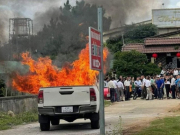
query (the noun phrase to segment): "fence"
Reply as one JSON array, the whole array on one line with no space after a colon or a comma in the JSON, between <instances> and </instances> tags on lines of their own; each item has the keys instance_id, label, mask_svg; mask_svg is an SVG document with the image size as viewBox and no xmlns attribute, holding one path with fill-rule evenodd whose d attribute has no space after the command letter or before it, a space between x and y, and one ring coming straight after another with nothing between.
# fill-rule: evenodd
<instances>
[{"instance_id":1,"label":"fence","mask_svg":"<svg viewBox=\"0 0 180 135\"><path fill-rule=\"evenodd\" d=\"M36 110L37 110L37 96L31 95L29 96L20 96L8 97L4 97L0 98L0 112L5 112L12 111L16 114L29 111Z\"/></svg>"}]
</instances>

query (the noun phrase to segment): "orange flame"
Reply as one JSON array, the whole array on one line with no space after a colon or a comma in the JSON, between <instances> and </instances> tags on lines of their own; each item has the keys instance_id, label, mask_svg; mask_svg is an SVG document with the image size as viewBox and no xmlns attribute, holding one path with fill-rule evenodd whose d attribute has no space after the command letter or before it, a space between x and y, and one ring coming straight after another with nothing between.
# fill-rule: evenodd
<instances>
[{"instance_id":1,"label":"orange flame","mask_svg":"<svg viewBox=\"0 0 180 135\"><path fill-rule=\"evenodd\" d=\"M31 58L29 53L22 53L22 63L29 66L29 73L25 75L20 75L20 73L15 73L12 80L12 84L13 88L18 90L19 91L33 94L37 94L40 87L61 86L66 86L87 85L94 85L96 82L96 78L99 73L98 71L92 70L90 69L89 62L89 45L87 44L85 49L82 50L79 55L79 59L75 61L71 64L67 64L60 70L55 66L52 63L51 59L48 57L43 58L41 57L36 61ZM107 58L108 54L108 50L105 48L103 51L103 61L105 62ZM105 69L104 67L104 71L105 73Z\"/></svg>"}]
</instances>

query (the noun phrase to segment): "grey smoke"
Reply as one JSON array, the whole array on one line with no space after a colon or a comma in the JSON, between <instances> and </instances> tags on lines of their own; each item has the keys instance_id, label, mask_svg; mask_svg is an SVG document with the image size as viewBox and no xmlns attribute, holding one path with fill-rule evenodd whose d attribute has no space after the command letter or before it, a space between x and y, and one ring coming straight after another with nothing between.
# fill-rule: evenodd
<instances>
[{"instance_id":1,"label":"grey smoke","mask_svg":"<svg viewBox=\"0 0 180 135\"><path fill-rule=\"evenodd\" d=\"M88 3L99 5L99 6L103 6L106 10L106 16L111 16L112 20L111 28L114 28L119 27L125 24L130 23L140 22L143 21L150 20L151 18L152 9L161 8L162 8L162 3L164 2L168 6L170 2L170 0L132 0L84 0Z\"/></svg>"},{"instance_id":2,"label":"grey smoke","mask_svg":"<svg viewBox=\"0 0 180 135\"><path fill-rule=\"evenodd\" d=\"M44 24L49 22L50 18L48 17L52 16L53 18L54 11L58 11L56 10L67 0L0 0L0 41L3 42L3 43L8 41L9 25L9 18L13 18L17 17L21 18L22 17L30 18L34 20L35 28L35 32L37 32L42 28ZM39 14L46 15L43 17ZM50 15L47 17L45 16ZM37 19L38 18L40 19Z\"/></svg>"},{"instance_id":3,"label":"grey smoke","mask_svg":"<svg viewBox=\"0 0 180 135\"><path fill-rule=\"evenodd\" d=\"M50 8L46 11L42 13L43 12L36 12L34 16L34 21L33 19L34 23L34 33L36 33L43 28L44 24L48 24L51 18L58 18L60 14L60 11L58 7L54 8L56 7L51 7L53 8Z\"/></svg>"},{"instance_id":4,"label":"grey smoke","mask_svg":"<svg viewBox=\"0 0 180 135\"><path fill-rule=\"evenodd\" d=\"M57 11L59 7L64 5L62 4L66 2L66 0L0 0L0 41L4 43L8 41L9 23L9 18L18 17L25 17L30 18L34 20L34 31L35 33L42 29L44 24L50 23L49 22L50 18L58 16ZM106 16L111 16L112 18L112 23L111 28L119 27L119 26L124 24L125 23L138 22L146 20L151 19L151 9L156 8L162 8L162 3L165 3L165 7L169 7L169 4L173 1L171 0L118 0L85 0L85 2L93 4L96 4L100 6L102 5L106 10ZM76 1L77 0L70 0L71 5L75 5ZM173 0L174 3L174 1L178 2L178 0Z\"/></svg>"}]
</instances>

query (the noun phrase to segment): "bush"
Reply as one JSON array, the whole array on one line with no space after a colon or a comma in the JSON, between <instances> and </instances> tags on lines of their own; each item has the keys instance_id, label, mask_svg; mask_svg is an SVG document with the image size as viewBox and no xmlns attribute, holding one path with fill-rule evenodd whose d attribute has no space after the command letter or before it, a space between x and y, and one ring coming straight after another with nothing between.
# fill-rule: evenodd
<instances>
[{"instance_id":1,"label":"bush","mask_svg":"<svg viewBox=\"0 0 180 135\"><path fill-rule=\"evenodd\" d=\"M161 70L156 64L152 63L149 63L145 65L144 70L144 75L152 75L150 76L160 74Z\"/></svg>"}]
</instances>

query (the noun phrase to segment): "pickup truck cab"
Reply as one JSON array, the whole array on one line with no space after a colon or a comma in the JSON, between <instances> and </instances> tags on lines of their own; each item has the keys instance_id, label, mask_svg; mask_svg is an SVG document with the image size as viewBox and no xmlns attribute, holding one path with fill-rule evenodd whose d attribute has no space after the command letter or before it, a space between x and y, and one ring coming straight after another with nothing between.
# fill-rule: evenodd
<instances>
[{"instance_id":1,"label":"pickup truck cab","mask_svg":"<svg viewBox=\"0 0 180 135\"><path fill-rule=\"evenodd\" d=\"M60 119L66 120L68 122L73 122L74 120L82 118L91 120L91 128L94 129L99 129L100 125L99 124L99 91L96 86L72 86L68 87L47 87L41 88L39 89L38 100L38 107L39 119L40 127L41 131L46 131L50 130L50 123L53 125L59 125Z\"/></svg>"}]
</instances>

